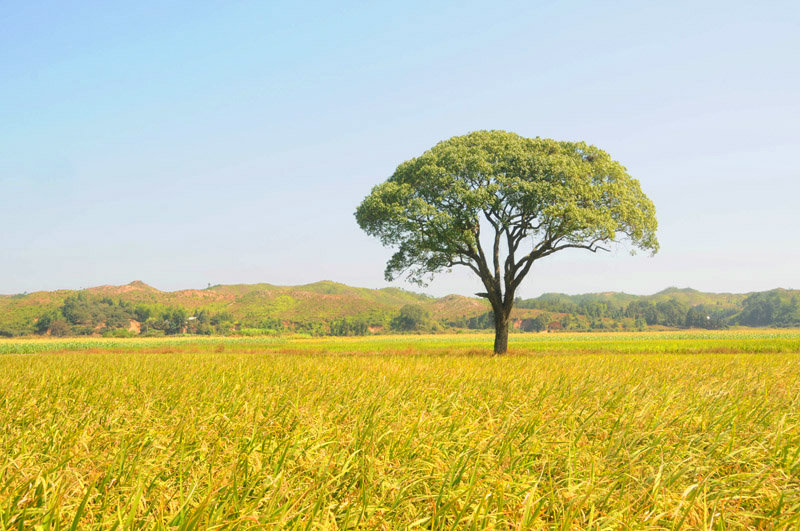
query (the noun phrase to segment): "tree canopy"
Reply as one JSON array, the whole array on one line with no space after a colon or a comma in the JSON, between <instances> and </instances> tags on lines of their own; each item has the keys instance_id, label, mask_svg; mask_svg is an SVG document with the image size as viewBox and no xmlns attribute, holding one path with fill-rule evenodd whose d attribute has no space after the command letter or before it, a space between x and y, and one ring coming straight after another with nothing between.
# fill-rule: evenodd
<instances>
[{"instance_id":1,"label":"tree canopy","mask_svg":"<svg viewBox=\"0 0 800 531\"><path fill-rule=\"evenodd\" d=\"M500 354L507 349L507 324L515 293L535 261L565 249L585 249L595 252L614 242L627 239L635 248L657 253L655 208L636 180L604 151L585 143L526 137L504 131L478 131L441 142L420 156L402 163L387 181L376 186L355 211L356 219L362 229L396 251L387 264L385 275L390 281L405 273L411 281L424 284L436 273L457 266L466 266L481 278L493 309L497 333L494 350Z\"/></svg>"}]
</instances>

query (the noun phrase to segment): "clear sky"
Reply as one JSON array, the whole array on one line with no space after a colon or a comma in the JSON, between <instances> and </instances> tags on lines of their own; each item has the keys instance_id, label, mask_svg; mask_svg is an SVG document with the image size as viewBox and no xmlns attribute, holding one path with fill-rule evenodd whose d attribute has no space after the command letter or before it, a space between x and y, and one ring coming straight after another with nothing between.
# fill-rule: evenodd
<instances>
[{"instance_id":1,"label":"clear sky","mask_svg":"<svg viewBox=\"0 0 800 531\"><path fill-rule=\"evenodd\" d=\"M127 283L137 278L163 290L204 287L209 283L301 284L327 279L365 287L384 287L383 268L391 252L359 230L352 213L371 187L389 177L397 165L446 138L479 129L505 129L525 136L586 141L603 148L627 167L656 205L662 251L655 257L632 256L624 249L604 256L577 251L554 256L533 269L520 294L529 297L546 291L652 293L669 286L740 292L800 285L800 3L787 2L378 2L365 4L277 2L3 2L0 6L0 293ZM464 271L443 275L424 291L438 295L479 291L479 282Z\"/></svg>"}]
</instances>

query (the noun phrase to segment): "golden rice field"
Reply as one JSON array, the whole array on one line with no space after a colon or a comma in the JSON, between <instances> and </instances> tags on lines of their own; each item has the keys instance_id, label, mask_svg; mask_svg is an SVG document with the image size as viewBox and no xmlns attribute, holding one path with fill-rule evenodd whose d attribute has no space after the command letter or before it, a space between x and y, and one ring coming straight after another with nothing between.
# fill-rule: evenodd
<instances>
[{"instance_id":1,"label":"golden rice field","mask_svg":"<svg viewBox=\"0 0 800 531\"><path fill-rule=\"evenodd\" d=\"M758 331L676 333L511 335L510 356L489 357L492 338L487 335L397 336L344 339L233 338L0 340L0 529L437 529L800 529L800 331Z\"/></svg>"}]
</instances>

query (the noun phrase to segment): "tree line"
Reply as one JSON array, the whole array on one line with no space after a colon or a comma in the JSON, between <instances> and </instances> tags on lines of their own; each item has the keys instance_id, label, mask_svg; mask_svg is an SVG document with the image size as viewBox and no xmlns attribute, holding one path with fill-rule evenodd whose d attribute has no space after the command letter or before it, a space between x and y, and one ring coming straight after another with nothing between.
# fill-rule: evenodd
<instances>
[{"instance_id":1,"label":"tree line","mask_svg":"<svg viewBox=\"0 0 800 531\"><path fill-rule=\"evenodd\" d=\"M154 304L134 304L123 300L106 297L95 298L80 292L66 298L60 307L43 314L36 319L33 328L35 333L56 336L100 335L118 337L138 335L151 336L176 335L180 334L223 335L233 331L235 319L230 312L213 313L203 309L192 312L182 307L171 307Z\"/></svg>"},{"instance_id":2,"label":"tree line","mask_svg":"<svg viewBox=\"0 0 800 531\"><path fill-rule=\"evenodd\" d=\"M675 298L656 300L636 299L626 304L584 296L581 300L577 301L559 297L547 297L517 301L517 307L543 310L564 315L562 319L565 329L599 329L621 327L643 329L649 326L660 326L674 328L693 328L718 329L734 326L754 326L791 327L800 326L800 303L796 294L789 297L782 296L779 289L767 292L755 293L745 298L739 307L716 304L690 304Z\"/></svg>"},{"instance_id":3,"label":"tree line","mask_svg":"<svg viewBox=\"0 0 800 531\"><path fill-rule=\"evenodd\" d=\"M58 336L101 335L118 337L192 334L203 335L278 335L286 333L299 333L315 336L362 336L374 333L432 333L458 329L487 330L495 327L495 319L491 309L478 315L435 319L422 304L407 304L395 311L372 311L366 315L346 316L327 320L286 320L273 316L254 316L238 317L229 311L215 311L157 304L137 304L109 297L94 297L82 291L67 297L59 307L43 313L34 319L33 329L34 333ZM630 330L644 330L653 327L719 329L732 326L773 327L800 327L800 302L797 295L774 290L750 295L737 306L714 303L691 304L673 297L654 300L639 298L626 302L604 299L600 296L545 296L535 299L518 299L515 304L520 309L540 310L532 317L511 319L510 326L512 332L538 332L546 330L580 331L625 329ZM0 335L9 336L23 334L23 330L2 330Z\"/></svg>"}]
</instances>

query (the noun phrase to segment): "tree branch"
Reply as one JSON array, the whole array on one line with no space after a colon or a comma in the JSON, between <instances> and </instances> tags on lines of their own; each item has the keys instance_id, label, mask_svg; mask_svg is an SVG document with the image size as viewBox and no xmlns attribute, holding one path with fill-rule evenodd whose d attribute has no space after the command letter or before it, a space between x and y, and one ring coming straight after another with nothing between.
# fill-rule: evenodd
<instances>
[{"instance_id":1,"label":"tree branch","mask_svg":"<svg viewBox=\"0 0 800 531\"><path fill-rule=\"evenodd\" d=\"M480 276L481 274L478 268L472 263L467 261L461 260L453 260L448 264L448 268L457 265L463 265L468 267L474 271L474 272Z\"/></svg>"},{"instance_id":2,"label":"tree branch","mask_svg":"<svg viewBox=\"0 0 800 531\"><path fill-rule=\"evenodd\" d=\"M595 253L599 250L610 252L610 249L597 245L597 243L605 240L601 238L597 238L588 244L583 244L573 243L557 246L552 248L545 254L542 256L547 256L561 250L570 248L579 249L583 249L588 250Z\"/></svg>"},{"instance_id":3,"label":"tree branch","mask_svg":"<svg viewBox=\"0 0 800 531\"><path fill-rule=\"evenodd\" d=\"M495 301L500 301L500 294L497 293L497 288L487 262L486 256L480 243L480 226L478 222L471 229L475 237L475 249L470 251L471 257L477 265L479 269L478 273L489 295L489 299L494 306Z\"/></svg>"}]
</instances>

